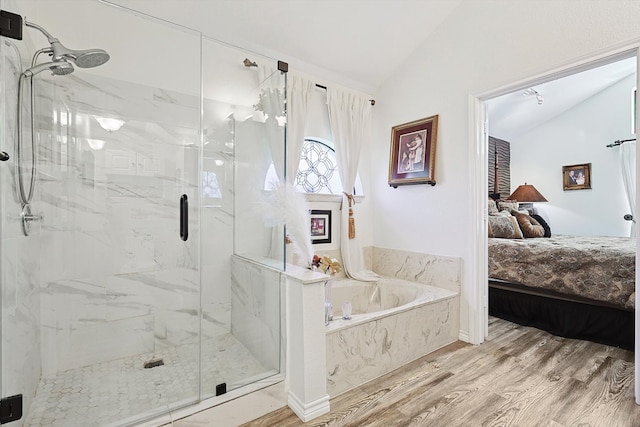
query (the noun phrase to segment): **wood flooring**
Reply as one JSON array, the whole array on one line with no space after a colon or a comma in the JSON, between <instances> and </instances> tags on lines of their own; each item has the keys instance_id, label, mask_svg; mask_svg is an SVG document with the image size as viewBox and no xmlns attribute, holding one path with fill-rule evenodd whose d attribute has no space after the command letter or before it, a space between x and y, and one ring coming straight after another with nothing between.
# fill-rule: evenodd
<instances>
[{"instance_id":1,"label":"wood flooring","mask_svg":"<svg viewBox=\"0 0 640 427\"><path fill-rule=\"evenodd\" d=\"M640 406L635 405L633 391L633 352L590 342L558 337L537 329L521 326L496 318L490 318L488 340L478 346L457 342L426 356L371 382L331 399L331 413L304 424L287 406L243 425L247 427L268 426L431 426L520 426L640 427Z\"/></svg>"}]
</instances>

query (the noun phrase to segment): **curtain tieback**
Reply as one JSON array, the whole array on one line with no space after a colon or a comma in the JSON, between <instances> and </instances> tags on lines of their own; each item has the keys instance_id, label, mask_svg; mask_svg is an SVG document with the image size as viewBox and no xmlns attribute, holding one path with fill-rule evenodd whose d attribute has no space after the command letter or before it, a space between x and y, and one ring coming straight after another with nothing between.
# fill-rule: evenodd
<instances>
[{"instance_id":1,"label":"curtain tieback","mask_svg":"<svg viewBox=\"0 0 640 427\"><path fill-rule=\"evenodd\" d=\"M355 232L355 220L353 214L352 206L355 204L355 200L353 195L343 192L347 198L349 203L349 207L348 228L348 235L349 239L354 239L356 235Z\"/></svg>"}]
</instances>

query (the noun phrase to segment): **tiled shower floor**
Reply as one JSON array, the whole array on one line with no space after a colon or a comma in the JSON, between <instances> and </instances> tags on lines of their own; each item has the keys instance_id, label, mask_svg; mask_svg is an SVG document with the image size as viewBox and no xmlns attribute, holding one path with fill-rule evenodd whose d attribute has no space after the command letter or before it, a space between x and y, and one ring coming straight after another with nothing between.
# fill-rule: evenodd
<instances>
[{"instance_id":1,"label":"tiled shower floor","mask_svg":"<svg viewBox=\"0 0 640 427\"><path fill-rule=\"evenodd\" d=\"M196 401L198 394L198 345L187 345L58 373L54 378L41 380L31 409L25 420L24 426L56 426L75 427L102 426L142 415L158 409L166 411L169 405L182 401ZM263 366L229 333L203 343L202 371L203 375L202 389L205 396L215 394L215 385L226 381L228 391L244 384L247 378L258 379L274 374ZM142 368L146 361L162 358L165 365L147 369Z\"/></svg>"}]
</instances>

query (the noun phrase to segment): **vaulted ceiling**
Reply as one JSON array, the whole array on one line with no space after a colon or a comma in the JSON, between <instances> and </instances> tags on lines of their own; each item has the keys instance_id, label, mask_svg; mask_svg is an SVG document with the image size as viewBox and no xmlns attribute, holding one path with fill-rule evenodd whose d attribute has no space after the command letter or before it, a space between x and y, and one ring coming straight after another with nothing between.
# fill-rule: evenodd
<instances>
[{"instance_id":1,"label":"vaulted ceiling","mask_svg":"<svg viewBox=\"0 0 640 427\"><path fill-rule=\"evenodd\" d=\"M300 70L341 83L349 83L356 89L372 92L391 75L412 53L455 9L464 0L232 0L109 0L109 2L132 9L197 30L210 37L289 62Z\"/></svg>"},{"instance_id":2,"label":"vaulted ceiling","mask_svg":"<svg viewBox=\"0 0 640 427\"><path fill-rule=\"evenodd\" d=\"M236 46L289 62L292 68L372 94L392 75L432 33L450 17L463 2L472 0L155 0L103 0L200 31L205 35ZM491 133L499 138L510 139L560 114L622 79L635 71L635 59L629 59L534 87L544 97L544 103L539 105L534 96L524 97L521 91L492 100L489 104Z\"/></svg>"},{"instance_id":3,"label":"vaulted ceiling","mask_svg":"<svg viewBox=\"0 0 640 427\"><path fill-rule=\"evenodd\" d=\"M541 97L540 101L534 95L525 95L524 91L520 90L489 101L488 105L490 134L501 139L516 142L518 137L528 132L545 122L563 113L636 72L636 58L632 57L532 87Z\"/></svg>"}]
</instances>

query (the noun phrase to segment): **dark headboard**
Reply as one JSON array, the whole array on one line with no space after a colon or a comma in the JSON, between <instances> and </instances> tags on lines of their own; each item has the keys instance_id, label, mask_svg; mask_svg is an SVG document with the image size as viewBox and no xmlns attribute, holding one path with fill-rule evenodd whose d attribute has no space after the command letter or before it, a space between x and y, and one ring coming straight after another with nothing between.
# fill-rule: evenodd
<instances>
[{"instance_id":1,"label":"dark headboard","mask_svg":"<svg viewBox=\"0 0 640 427\"><path fill-rule=\"evenodd\" d=\"M488 192L489 196L495 199L506 199L510 194L510 142L489 136L488 155ZM496 189L495 185L496 165L496 149L497 155L498 167L497 171L498 177L498 185ZM498 190L497 194L495 190Z\"/></svg>"}]
</instances>

